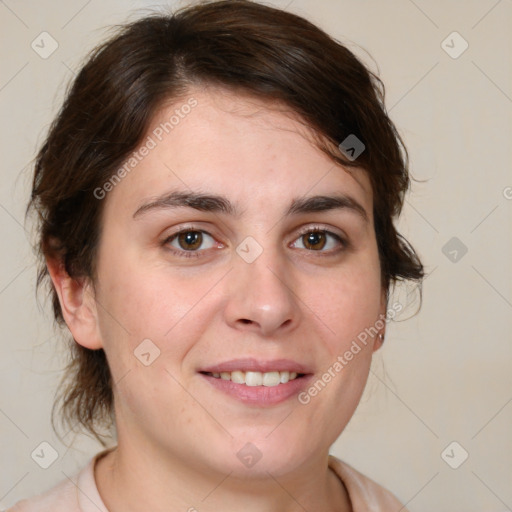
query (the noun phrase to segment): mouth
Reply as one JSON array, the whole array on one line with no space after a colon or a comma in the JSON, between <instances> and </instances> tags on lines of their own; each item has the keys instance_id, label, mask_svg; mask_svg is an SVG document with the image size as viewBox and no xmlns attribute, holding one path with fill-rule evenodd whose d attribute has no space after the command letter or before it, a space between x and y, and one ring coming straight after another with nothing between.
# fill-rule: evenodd
<instances>
[{"instance_id":1,"label":"mouth","mask_svg":"<svg viewBox=\"0 0 512 512\"><path fill-rule=\"evenodd\" d=\"M222 394L245 404L260 407L265 407L275 405L290 399L305 389L313 378L313 374L311 369L294 361L285 359L269 361L262 361L249 358L229 361L223 363L198 370L199 375L215 390Z\"/></svg>"},{"instance_id":2,"label":"mouth","mask_svg":"<svg viewBox=\"0 0 512 512\"><path fill-rule=\"evenodd\" d=\"M214 378L232 382L236 384L242 384L251 387L261 386L274 387L303 377L307 374L287 371L271 371L267 372L249 371L236 370L229 372L199 372L203 374Z\"/></svg>"}]
</instances>

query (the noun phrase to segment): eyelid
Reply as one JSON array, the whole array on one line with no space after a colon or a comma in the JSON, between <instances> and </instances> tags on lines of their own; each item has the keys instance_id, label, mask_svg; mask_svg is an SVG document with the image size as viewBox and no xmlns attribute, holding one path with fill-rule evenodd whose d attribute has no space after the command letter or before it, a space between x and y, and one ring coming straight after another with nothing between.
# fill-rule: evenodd
<instances>
[{"instance_id":1,"label":"eyelid","mask_svg":"<svg viewBox=\"0 0 512 512\"><path fill-rule=\"evenodd\" d=\"M309 225L304 227L299 230L299 236L311 232L319 231L334 235L342 239L346 238L344 234L334 231L334 229L329 226L320 224L315 224L313 225Z\"/></svg>"}]
</instances>

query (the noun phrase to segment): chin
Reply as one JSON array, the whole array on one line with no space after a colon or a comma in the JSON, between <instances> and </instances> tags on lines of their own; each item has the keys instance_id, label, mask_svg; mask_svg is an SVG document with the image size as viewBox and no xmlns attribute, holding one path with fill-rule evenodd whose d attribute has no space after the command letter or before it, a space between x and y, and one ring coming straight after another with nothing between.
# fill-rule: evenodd
<instances>
[{"instance_id":1,"label":"chin","mask_svg":"<svg viewBox=\"0 0 512 512\"><path fill-rule=\"evenodd\" d=\"M265 434L253 435L247 435L235 436L227 449L229 455L216 459L222 461L222 471L231 472L233 476L244 479L249 478L269 479L268 473L276 477L292 472L302 465L308 457L312 455L311 441L306 438L299 440L285 430L279 433L276 431L268 435L273 430L265 429Z\"/></svg>"}]
</instances>

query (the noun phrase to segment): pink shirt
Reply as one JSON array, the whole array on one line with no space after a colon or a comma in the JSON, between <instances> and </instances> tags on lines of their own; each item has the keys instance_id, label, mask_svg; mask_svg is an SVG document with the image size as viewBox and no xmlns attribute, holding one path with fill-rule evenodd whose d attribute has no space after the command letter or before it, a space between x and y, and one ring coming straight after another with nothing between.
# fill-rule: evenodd
<instances>
[{"instance_id":1,"label":"pink shirt","mask_svg":"<svg viewBox=\"0 0 512 512\"><path fill-rule=\"evenodd\" d=\"M94 471L95 461L111 449L107 449L93 457L85 467L71 481L66 479L45 493L20 501L6 512L109 512L102 501L95 482ZM396 498L388 491L344 462L331 455L329 455L329 466L333 469L345 486L351 501L353 512L408 512Z\"/></svg>"}]
</instances>

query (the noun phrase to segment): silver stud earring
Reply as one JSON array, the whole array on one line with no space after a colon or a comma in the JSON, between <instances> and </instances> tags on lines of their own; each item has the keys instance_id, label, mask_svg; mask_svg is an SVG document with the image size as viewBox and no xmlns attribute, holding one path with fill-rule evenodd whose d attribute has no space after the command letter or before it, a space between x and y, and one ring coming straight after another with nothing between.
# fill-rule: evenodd
<instances>
[{"instance_id":1,"label":"silver stud earring","mask_svg":"<svg viewBox=\"0 0 512 512\"><path fill-rule=\"evenodd\" d=\"M380 332L378 336L381 343L385 342L384 341L384 335L381 333Z\"/></svg>"}]
</instances>

